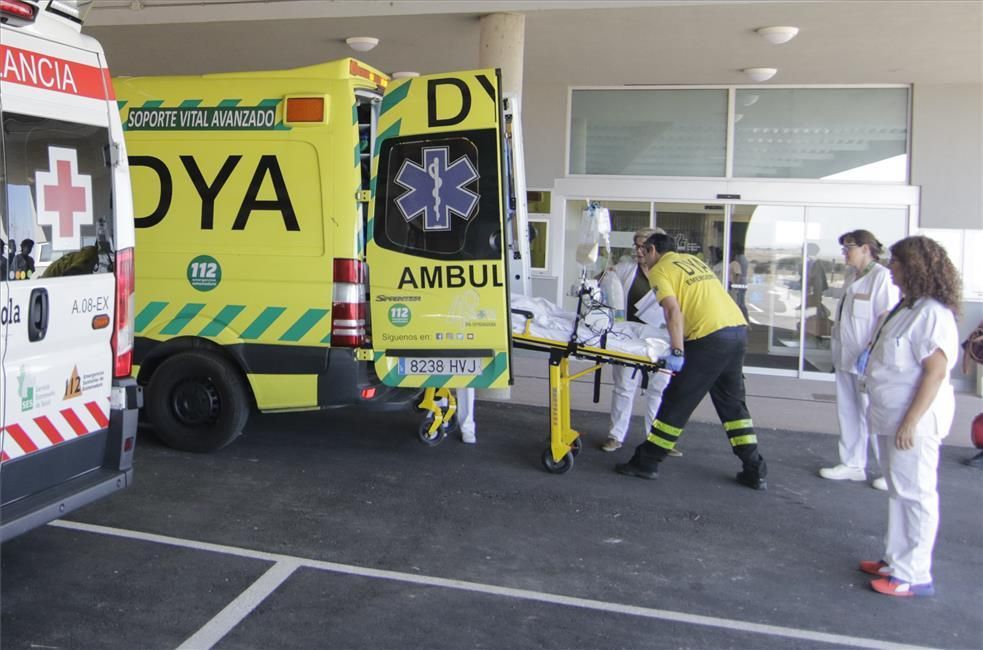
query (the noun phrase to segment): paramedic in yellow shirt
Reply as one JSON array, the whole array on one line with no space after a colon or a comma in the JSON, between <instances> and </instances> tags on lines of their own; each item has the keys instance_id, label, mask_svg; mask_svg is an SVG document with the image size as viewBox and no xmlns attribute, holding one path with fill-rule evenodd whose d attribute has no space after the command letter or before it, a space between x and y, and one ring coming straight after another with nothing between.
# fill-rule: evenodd
<instances>
[{"instance_id":1,"label":"paramedic in yellow shirt","mask_svg":"<svg viewBox=\"0 0 983 650\"><path fill-rule=\"evenodd\" d=\"M667 368L676 373L663 393L663 400L646 441L637 447L630 462L615 465L618 473L646 479L657 479L659 464L675 446L693 411L708 391L734 452L742 460L743 468L737 475L737 482L753 489L766 490L767 465L759 452L751 418L746 405L743 366L747 335L747 323L741 311L710 268L696 256L677 253L674 238L664 234L655 234L646 239L644 251L647 265L651 266L649 278L665 314L672 350L664 358Z\"/></svg>"}]
</instances>

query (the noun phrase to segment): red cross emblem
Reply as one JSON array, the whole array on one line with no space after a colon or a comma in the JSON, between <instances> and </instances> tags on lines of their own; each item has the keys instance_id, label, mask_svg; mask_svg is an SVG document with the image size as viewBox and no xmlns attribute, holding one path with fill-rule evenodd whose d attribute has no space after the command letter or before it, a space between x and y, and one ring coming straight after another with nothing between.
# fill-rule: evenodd
<instances>
[{"instance_id":1,"label":"red cross emblem","mask_svg":"<svg viewBox=\"0 0 983 650\"><path fill-rule=\"evenodd\" d=\"M59 147L48 147L49 171L36 171L36 204L38 224L52 226L51 242L53 250L77 250L81 245L81 225L92 225L93 218L91 176L78 173L77 150Z\"/></svg>"}]
</instances>

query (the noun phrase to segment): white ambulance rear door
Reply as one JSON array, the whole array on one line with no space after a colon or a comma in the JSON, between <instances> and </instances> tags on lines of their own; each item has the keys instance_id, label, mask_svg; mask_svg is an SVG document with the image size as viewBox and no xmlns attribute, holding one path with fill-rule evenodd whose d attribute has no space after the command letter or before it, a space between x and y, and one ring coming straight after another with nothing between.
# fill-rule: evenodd
<instances>
[{"instance_id":1,"label":"white ambulance rear door","mask_svg":"<svg viewBox=\"0 0 983 650\"><path fill-rule=\"evenodd\" d=\"M54 42L14 30L4 30L0 51L6 62L0 82L4 161L2 226L4 239L16 241L16 254L8 259L7 279L1 296L4 333L3 380L2 498L4 504L101 466L109 422L113 359L111 343L115 305L114 257L116 248L113 191L113 152L108 128L112 95L108 73L99 53Z\"/></svg>"}]
</instances>

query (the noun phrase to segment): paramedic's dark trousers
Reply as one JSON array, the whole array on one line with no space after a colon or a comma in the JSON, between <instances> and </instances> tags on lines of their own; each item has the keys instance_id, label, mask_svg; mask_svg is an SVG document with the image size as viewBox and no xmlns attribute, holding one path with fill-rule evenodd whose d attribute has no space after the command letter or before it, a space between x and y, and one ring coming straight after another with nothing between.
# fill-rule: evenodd
<instances>
[{"instance_id":1,"label":"paramedic's dark trousers","mask_svg":"<svg viewBox=\"0 0 983 650\"><path fill-rule=\"evenodd\" d=\"M675 445L691 415L708 391L726 433L733 451L742 461L744 468L764 478L766 467L757 449L757 442L752 421L745 402L745 388L742 369L746 346L747 327L726 327L702 338L685 342L685 366L671 380L663 395L662 403L647 440L638 446L631 462L645 469L654 469Z\"/></svg>"}]
</instances>

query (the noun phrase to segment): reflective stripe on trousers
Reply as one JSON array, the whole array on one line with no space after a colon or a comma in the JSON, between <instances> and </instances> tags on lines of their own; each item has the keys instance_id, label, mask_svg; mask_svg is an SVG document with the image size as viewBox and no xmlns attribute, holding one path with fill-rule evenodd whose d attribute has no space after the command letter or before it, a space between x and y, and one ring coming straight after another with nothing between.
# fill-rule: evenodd
<instances>
[{"instance_id":1,"label":"reflective stripe on trousers","mask_svg":"<svg viewBox=\"0 0 983 650\"><path fill-rule=\"evenodd\" d=\"M637 448L637 462L643 465L661 461L676 444L693 411L708 392L721 422L724 426L735 454L741 458L746 468L756 466L760 461L752 421L745 402L745 388L743 376L743 362L746 345L746 326L725 328L705 337L685 343L685 364L681 372L673 377L663 394L663 401L646 441Z\"/></svg>"}]
</instances>

